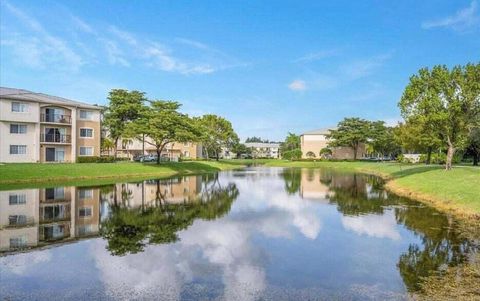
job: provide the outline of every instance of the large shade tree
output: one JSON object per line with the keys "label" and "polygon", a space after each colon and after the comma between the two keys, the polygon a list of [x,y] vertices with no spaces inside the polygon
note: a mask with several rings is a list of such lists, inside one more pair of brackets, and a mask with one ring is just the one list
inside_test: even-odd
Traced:
{"label": "large shade tree", "polygon": [[136,91],[137,90],[130,91],[122,89],[114,89],[109,92],[108,100],[109,102],[104,112],[103,121],[103,125],[107,131],[107,133],[113,143],[114,153],[115,157],[117,154],[117,148],[119,139],[125,135],[125,131],[128,124],[138,119],[141,115],[142,109],[146,100],[144,92]]}
{"label": "large shade tree", "polygon": [[362,144],[367,142],[370,136],[371,130],[371,125],[369,121],[363,119],[357,118],[346,118],[339,122],[336,130],[330,130],[330,134],[326,136],[332,141],[328,145],[333,147],[340,146],[347,146],[353,149],[354,156],[354,160],[358,159],[357,158],[358,150],[361,145]]}
{"label": "large shade tree", "polygon": [[231,122],[222,117],[212,114],[208,114],[194,119],[195,120],[202,134],[201,133],[200,139],[203,145],[204,151],[208,158],[215,157],[218,161],[222,148],[231,148],[239,142],[239,139],[233,128]]}
{"label": "large shade tree", "polygon": [[155,148],[157,155],[157,163],[160,163],[162,152],[168,143],[196,141],[200,139],[200,131],[195,127],[194,123],[187,115],[183,114],[178,111],[181,105],[178,102],[170,101],[155,100],[150,102],[150,106],[144,106],[141,112],[140,117],[126,126],[125,132],[125,136],[133,138],[148,137],[144,142],[151,145]]}
{"label": "large shade tree", "polygon": [[425,68],[419,70],[418,74],[413,75],[403,94],[399,104],[402,115],[407,123],[414,121],[422,125],[423,129],[434,131],[433,135],[437,134],[447,149],[446,170],[451,169],[453,156],[458,149],[466,147],[469,135],[475,126],[474,121],[480,107],[480,64],[463,66],[456,66],[450,69],[445,66],[435,66],[431,69]]}

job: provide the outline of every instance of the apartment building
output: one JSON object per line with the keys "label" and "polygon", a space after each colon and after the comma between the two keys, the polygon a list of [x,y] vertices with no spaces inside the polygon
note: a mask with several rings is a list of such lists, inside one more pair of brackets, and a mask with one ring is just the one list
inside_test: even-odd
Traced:
{"label": "apartment building", "polygon": [[279,158],[280,154],[279,150],[280,148],[280,144],[278,143],[267,143],[254,142],[250,143],[245,143],[246,147],[251,149],[252,151],[252,157],[255,158]]}
{"label": "apartment building", "polygon": [[[326,137],[330,134],[330,129],[326,128],[306,132],[301,135],[301,144],[302,158],[320,158],[320,151],[324,148],[329,147],[330,139]],[[354,150],[350,147],[331,147],[332,153],[331,158],[341,160],[350,160],[354,158]],[[366,152],[366,148],[364,144],[361,144],[358,149],[357,154],[357,158],[365,157]]]}
{"label": "apartment building", "polygon": [[[167,144],[163,150],[160,156],[173,160],[177,160],[180,158],[196,159],[203,158],[202,144],[190,142],[173,142]],[[140,155],[150,155],[148,154],[156,155],[156,148],[147,141],[151,138],[145,137],[145,142],[139,139],[119,139],[117,146],[117,156],[122,157],[127,157],[131,159]]]}
{"label": "apartment building", "polygon": [[100,144],[101,132],[100,123],[101,107],[54,96],[18,89],[0,87],[0,162],[75,162],[79,156],[100,156]]}

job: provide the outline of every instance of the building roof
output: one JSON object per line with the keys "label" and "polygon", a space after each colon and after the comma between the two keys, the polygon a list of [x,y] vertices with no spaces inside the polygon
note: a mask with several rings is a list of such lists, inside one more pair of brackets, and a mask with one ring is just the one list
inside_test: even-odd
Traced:
{"label": "building roof", "polygon": [[334,130],[337,128],[335,127],[330,127],[328,128],[322,128],[305,132],[302,134],[300,135],[326,135],[330,134],[330,130]]}
{"label": "building roof", "polygon": [[254,142],[250,142],[248,143],[244,143],[246,147],[261,148],[279,148],[280,146],[280,144],[278,143],[268,143]]}
{"label": "building roof", "polygon": [[16,100],[30,101],[44,103],[63,105],[100,110],[103,109],[99,106],[90,104],[76,101],[60,97],[39,93],[34,92],[22,89],[11,88],[5,87],[0,87],[0,98],[6,98]]}

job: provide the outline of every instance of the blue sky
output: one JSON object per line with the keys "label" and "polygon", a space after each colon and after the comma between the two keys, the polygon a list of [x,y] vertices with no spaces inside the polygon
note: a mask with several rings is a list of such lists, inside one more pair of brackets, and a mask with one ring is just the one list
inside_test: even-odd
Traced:
{"label": "blue sky", "polygon": [[409,77],[422,67],[438,64],[454,65],[480,61],[480,1],[474,1],[174,1],[23,1],[1,0],[0,37],[0,82],[2,86],[21,88],[104,105],[108,91],[115,87],[145,91],[150,98],[181,101],[184,112],[194,115],[209,113],[221,115],[231,120],[241,138],[254,135],[282,141],[288,131],[299,133],[307,130],[334,125],[345,116],[355,116],[394,123],[400,119],[397,103]]}

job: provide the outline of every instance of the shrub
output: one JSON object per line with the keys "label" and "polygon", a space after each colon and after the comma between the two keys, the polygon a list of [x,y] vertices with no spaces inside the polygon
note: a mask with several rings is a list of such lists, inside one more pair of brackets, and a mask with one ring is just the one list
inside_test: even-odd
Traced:
{"label": "shrub", "polygon": [[113,163],[117,161],[122,161],[129,160],[129,158],[117,158],[116,160],[114,156],[81,156],[77,158],[77,163]]}
{"label": "shrub", "polygon": [[288,160],[294,160],[299,159],[302,157],[302,153],[300,149],[295,149],[293,150],[287,151],[283,153],[282,154],[282,158]]}

